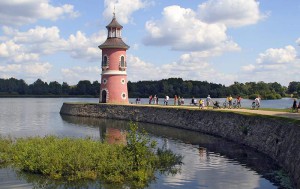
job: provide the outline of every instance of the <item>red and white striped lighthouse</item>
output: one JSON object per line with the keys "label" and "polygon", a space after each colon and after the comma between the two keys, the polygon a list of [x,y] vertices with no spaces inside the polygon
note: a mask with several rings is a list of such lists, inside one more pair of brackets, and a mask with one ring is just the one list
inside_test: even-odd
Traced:
{"label": "red and white striped lighthouse", "polygon": [[102,72],[100,92],[100,98],[99,103],[112,103],[127,104],[129,103],[128,98],[127,79],[127,75],[126,71],[127,67],[126,58],[126,51],[130,47],[122,41],[121,34],[123,26],[118,23],[114,14],[111,22],[106,27],[108,31],[108,35],[106,41],[98,47],[102,50]]}

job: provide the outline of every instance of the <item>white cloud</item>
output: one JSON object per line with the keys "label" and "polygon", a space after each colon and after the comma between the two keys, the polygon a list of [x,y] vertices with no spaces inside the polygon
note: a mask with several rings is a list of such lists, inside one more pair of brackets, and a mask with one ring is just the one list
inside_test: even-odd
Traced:
{"label": "white cloud", "polygon": [[103,71],[99,68],[101,67],[95,66],[84,67],[76,66],[78,67],[69,68],[65,68],[61,69],[61,72],[63,76],[63,81],[67,81],[70,84],[75,84],[80,80],[100,81],[101,77],[101,72]]}
{"label": "white cloud", "polygon": [[114,9],[115,7],[115,11],[118,22],[119,22],[122,24],[126,24],[132,19],[131,15],[136,11],[140,9],[144,8],[149,5],[149,2],[146,0],[129,0],[131,1],[125,0],[104,0],[104,3],[105,9],[103,13],[103,17],[104,16],[106,20],[111,20],[113,15]]}
{"label": "white cloud", "polygon": [[16,54],[14,53],[20,49],[20,46],[16,44],[12,41],[8,41],[4,43],[1,43],[0,46],[0,57],[8,57],[12,54]]}
{"label": "white cloud", "polygon": [[4,66],[0,66],[0,73],[1,77],[5,77],[5,78],[9,77],[20,78],[33,78],[31,77],[37,78],[41,78],[47,76],[52,67],[52,65],[48,63],[43,63],[35,62],[37,63],[18,64],[9,64]]}
{"label": "white cloud", "polygon": [[254,70],[255,70],[255,65],[251,64],[244,66],[242,68],[243,71],[250,72]]}
{"label": "white cloud", "polygon": [[287,86],[289,82],[296,80],[300,80],[300,77],[298,73],[300,63],[300,59],[297,57],[297,53],[294,47],[289,45],[283,48],[272,48],[268,49],[264,52],[259,54],[255,64],[251,64],[242,67],[242,71],[243,71],[239,77],[239,81],[258,81],[273,82],[275,81]]}
{"label": "white cloud", "polygon": [[284,48],[275,49],[273,48],[268,49],[263,53],[259,54],[259,58],[257,59],[257,63],[260,64],[276,64],[289,63],[295,60],[297,55],[295,48],[292,46],[287,46]]}
{"label": "white cloud", "polygon": [[148,34],[144,40],[145,45],[171,46],[172,50],[197,51],[202,51],[206,53],[215,49],[221,51],[235,50],[239,50],[239,46],[229,38],[226,33],[227,27],[223,24],[218,23],[216,24],[208,24],[198,19],[195,12],[190,9],[186,9],[175,5],[164,8],[163,14],[163,18],[161,20],[153,21],[148,21],[145,26]]}
{"label": "white cloud", "polygon": [[10,40],[11,41],[3,42],[5,43],[0,43],[0,58],[5,60],[9,63],[29,62],[33,61],[37,61],[39,59],[39,55],[34,53],[27,53],[24,47],[21,45],[16,44],[15,42]]}
{"label": "white cloud", "polygon": [[22,67],[22,65],[20,64],[9,64],[11,65],[1,66],[0,67],[0,72],[20,72]]}
{"label": "white cloud", "polygon": [[228,74],[221,73],[214,69],[208,62],[204,61],[201,53],[199,54],[195,52],[193,53],[183,54],[178,61],[171,63],[158,66],[153,65],[153,64],[142,61],[140,58],[130,55],[127,56],[128,68],[128,78],[130,81],[149,80],[156,80],[174,77],[178,77],[182,78],[186,80],[205,80],[211,82],[219,83],[221,80],[223,84],[232,84],[237,78],[236,76]]}
{"label": "white cloud", "polygon": [[32,75],[37,76],[42,76],[48,73],[52,67],[52,65],[48,63],[34,63],[32,64],[27,64],[23,65],[25,72],[31,75],[32,77]]}
{"label": "white cloud", "polygon": [[259,3],[255,0],[209,0],[203,3],[198,6],[199,18],[204,21],[208,23],[222,23],[229,27],[233,26],[234,27],[243,26],[256,23],[267,15],[261,15],[259,8]]}
{"label": "white cloud", "polygon": [[85,59],[92,62],[93,61],[97,61],[101,60],[101,50],[97,47],[106,40],[106,31],[102,30],[101,31],[95,34],[88,38],[85,34],[80,31],[77,32],[76,35],[70,35],[69,39],[67,40],[67,44],[68,44],[65,50],[70,52],[72,57],[78,59]]}
{"label": "white cloud", "polygon": [[296,41],[296,42],[300,47],[300,39],[299,37]]}
{"label": "white cloud", "polygon": [[15,26],[18,25],[22,25],[35,22],[39,19],[56,20],[62,18],[66,16],[71,17],[76,17],[79,13],[75,11],[73,5],[65,4],[60,6],[56,6],[52,5],[50,0],[21,0],[23,1],[17,0],[0,0],[0,23],[4,25],[11,25]]}
{"label": "white cloud", "polygon": [[138,57],[129,54],[127,55],[128,69],[127,68],[128,79],[131,81],[150,80],[156,80],[164,75],[163,71],[155,66],[155,65],[143,61]]}
{"label": "white cloud", "polygon": [[[70,56],[77,59],[84,59],[90,61],[98,61],[101,57],[101,52],[98,48],[98,45],[105,41],[106,37],[106,31],[102,30],[88,37],[83,33],[79,30],[75,35],[71,34],[68,39],[63,39],[60,35],[60,30],[56,26],[50,27],[45,27],[37,26],[24,32],[21,32],[18,30],[7,27],[3,27],[3,31],[7,37],[11,38],[11,42],[10,48],[16,48],[20,49],[22,47],[24,53],[39,54],[52,54],[63,51],[70,53]],[[13,54],[8,52],[9,49],[3,43],[0,49],[3,50],[0,55],[8,54],[5,56],[10,56]]]}

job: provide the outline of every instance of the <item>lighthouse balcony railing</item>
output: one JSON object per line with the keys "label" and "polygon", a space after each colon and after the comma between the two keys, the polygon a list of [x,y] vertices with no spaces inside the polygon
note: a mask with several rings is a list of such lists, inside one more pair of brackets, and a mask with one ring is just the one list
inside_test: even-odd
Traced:
{"label": "lighthouse balcony railing", "polygon": [[102,71],[105,71],[109,69],[109,66],[102,66]]}

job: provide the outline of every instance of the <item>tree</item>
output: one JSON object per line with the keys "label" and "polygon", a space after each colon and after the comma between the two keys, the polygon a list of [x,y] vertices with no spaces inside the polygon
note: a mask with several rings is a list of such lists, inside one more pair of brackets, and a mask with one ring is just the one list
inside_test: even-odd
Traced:
{"label": "tree", "polygon": [[70,93],[70,86],[65,82],[63,82],[62,85],[62,94],[66,95]]}
{"label": "tree", "polygon": [[91,94],[92,89],[91,82],[87,80],[81,80],[83,81],[79,81],[76,87],[76,94],[81,95],[87,95]]}
{"label": "tree", "polygon": [[29,86],[32,88],[32,93],[35,95],[43,95],[48,94],[48,86],[47,82],[43,82],[41,79],[37,79],[34,83]]}
{"label": "tree", "polygon": [[62,93],[62,88],[61,84],[60,84],[56,81],[51,82],[49,84],[49,88],[48,92],[55,95],[61,95]]}
{"label": "tree", "polygon": [[294,94],[292,93],[297,92],[298,84],[299,86],[300,82],[292,81],[294,82],[290,82],[288,88],[288,93],[290,94]]}
{"label": "tree", "polygon": [[92,87],[90,95],[97,96],[101,95],[100,94],[100,83],[97,81],[95,81],[92,83]]}

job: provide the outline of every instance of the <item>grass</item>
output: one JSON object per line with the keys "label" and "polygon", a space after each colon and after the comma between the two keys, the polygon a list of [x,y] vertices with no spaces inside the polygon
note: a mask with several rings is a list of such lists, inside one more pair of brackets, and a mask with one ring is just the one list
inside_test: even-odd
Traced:
{"label": "grass", "polygon": [[25,172],[36,174],[43,175],[53,180],[66,180],[70,181],[79,180],[100,180],[105,183],[113,183],[120,184],[129,183],[133,187],[141,188],[147,186],[147,184],[155,178],[155,172],[160,171],[164,173],[176,173],[179,169],[176,165],[181,165],[182,156],[175,154],[169,150],[156,148],[156,142],[150,140],[148,136],[144,133],[143,134],[137,133],[137,126],[131,122],[131,129],[127,136],[127,145],[102,143],[88,138],[83,139],[75,138],[59,138],[55,136],[20,138],[16,139],[6,138],[0,138],[0,164],[5,165],[11,165],[16,169]]}

